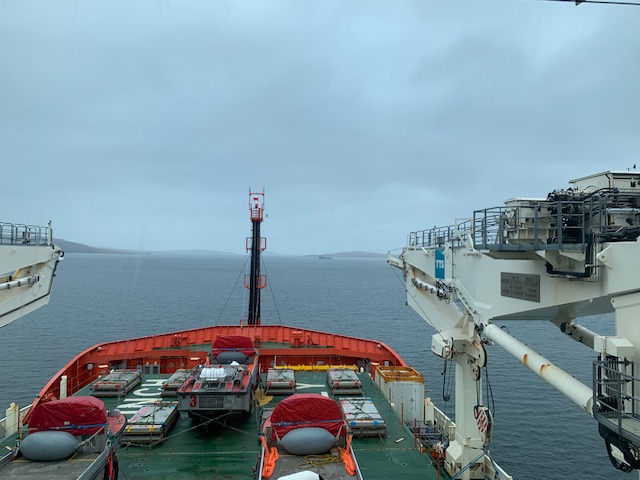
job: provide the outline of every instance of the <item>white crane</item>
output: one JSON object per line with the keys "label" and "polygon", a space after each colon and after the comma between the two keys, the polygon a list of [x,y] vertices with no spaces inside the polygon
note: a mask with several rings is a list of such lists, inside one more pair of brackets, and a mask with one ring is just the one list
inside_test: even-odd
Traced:
{"label": "white crane", "polygon": [[[447,449],[445,464],[450,473],[466,479],[484,478],[482,461],[474,460],[491,438],[492,416],[482,402],[482,369],[486,362],[485,342],[491,341],[503,348],[596,419],[613,465],[627,471],[640,467],[640,378],[633,371],[640,358],[640,171],[609,171],[570,181],[572,188],[552,192],[544,199],[517,198],[506,201],[504,206],[474,211],[472,218],[455,220],[454,225],[409,233],[406,246],[399,257],[388,256],[388,263],[403,270],[409,305],[438,331],[432,338],[432,352],[455,363],[456,432]],[[594,387],[588,387],[524,345],[493,322],[507,320],[548,320],[560,327],[561,331],[597,352],[599,360],[594,363]],[[576,317],[615,312],[616,336],[601,336],[576,323]]]}

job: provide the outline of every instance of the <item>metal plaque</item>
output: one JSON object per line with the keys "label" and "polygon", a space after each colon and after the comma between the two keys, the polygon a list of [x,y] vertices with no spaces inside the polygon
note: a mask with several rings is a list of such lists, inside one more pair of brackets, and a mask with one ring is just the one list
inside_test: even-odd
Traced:
{"label": "metal plaque", "polygon": [[531,301],[540,302],[540,275],[534,274],[522,274],[501,272],[501,295],[503,296]]}

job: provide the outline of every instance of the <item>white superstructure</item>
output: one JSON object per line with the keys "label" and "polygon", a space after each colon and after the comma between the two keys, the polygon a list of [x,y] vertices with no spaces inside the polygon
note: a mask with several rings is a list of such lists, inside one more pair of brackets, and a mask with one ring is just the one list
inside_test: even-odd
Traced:
{"label": "white superstructure", "polygon": [[[551,192],[545,199],[517,198],[508,200],[504,206],[474,211],[472,218],[457,220],[454,225],[409,233],[406,246],[399,257],[388,256],[389,263],[403,270],[409,304],[439,332],[432,339],[432,352],[456,363],[456,432],[446,451],[446,465],[452,475],[468,467],[458,478],[484,478],[483,464],[475,459],[491,438],[492,416],[482,401],[482,372],[486,362],[485,342],[491,341],[500,346],[563,393],[587,413],[595,417],[614,466],[624,470],[640,467],[640,381],[634,371],[634,364],[640,361],[640,172],[617,172],[609,171],[571,181],[572,188]],[[600,359],[594,363],[594,385],[586,386],[508,334],[492,322],[503,319],[552,321],[564,333],[596,351]],[[576,317],[609,312],[615,312],[616,337],[604,337],[575,323]]]}
{"label": "white superstructure", "polygon": [[48,303],[50,297],[55,270],[58,262],[63,257],[63,252],[53,245],[51,225],[43,227],[5,223],[0,223],[0,328],[22,316]]}

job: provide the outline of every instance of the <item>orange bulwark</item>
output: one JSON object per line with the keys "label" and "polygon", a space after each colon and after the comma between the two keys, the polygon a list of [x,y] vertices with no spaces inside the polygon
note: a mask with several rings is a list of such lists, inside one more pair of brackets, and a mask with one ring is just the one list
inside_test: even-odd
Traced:
{"label": "orange bulwark", "polygon": [[398,354],[382,342],[343,335],[327,333],[295,327],[276,325],[234,325],[230,326],[213,326],[98,344],[77,355],[48,382],[33,402],[33,407],[45,399],[55,399],[60,397],[60,382],[63,376],[67,376],[67,394],[71,395],[93,382],[113,369],[138,369],[141,365],[143,374],[171,374],[180,369],[190,369],[206,363],[211,352],[213,343],[218,337],[228,335],[241,335],[259,339],[259,369],[262,374],[274,366],[299,365],[323,367],[327,365],[355,365],[369,372],[372,364],[395,366],[407,366]]}

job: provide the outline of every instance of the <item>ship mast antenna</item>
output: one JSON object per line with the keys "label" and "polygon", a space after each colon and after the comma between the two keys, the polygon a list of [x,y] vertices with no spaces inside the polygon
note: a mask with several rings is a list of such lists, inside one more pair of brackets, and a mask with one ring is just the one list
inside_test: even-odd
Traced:
{"label": "ship mast antenna", "polygon": [[260,253],[266,249],[266,238],[260,237],[260,225],[264,217],[264,192],[252,192],[250,189],[249,196],[249,203],[250,217],[252,224],[252,237],[248,237],[246,241],[246,250],[251,252],[250,274],[248,278],[245,276],[244,287],[249,289],[248,325],[260,325],[260,307],[261,301],[260,294],[262,289],[266,287],[266,275],[261,275],[260,270]]}

